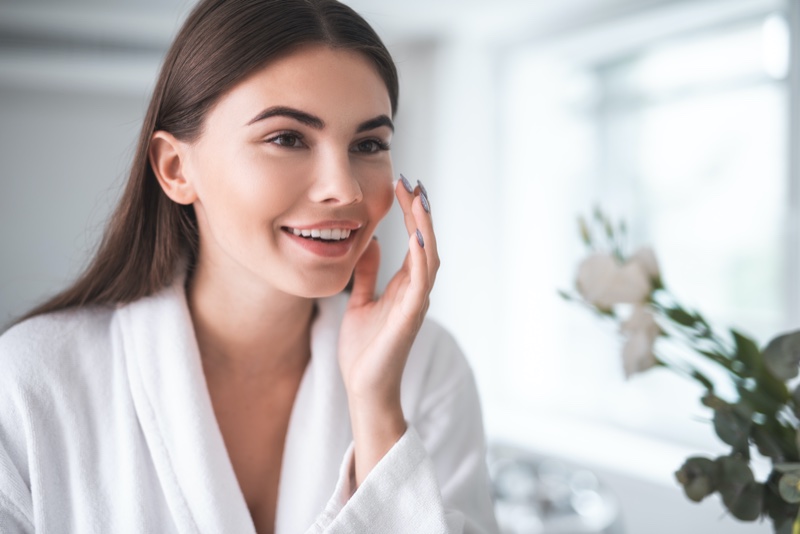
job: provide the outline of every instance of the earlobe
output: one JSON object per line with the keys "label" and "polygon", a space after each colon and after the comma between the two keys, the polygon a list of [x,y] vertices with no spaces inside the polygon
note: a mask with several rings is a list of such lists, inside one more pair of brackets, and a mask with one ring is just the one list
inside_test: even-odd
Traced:
{"label": "earlobe", "polygon": [[187,177],[185,173],[185,160],[186,156],[185,145],[168,132],[159,130],[153,133],[150,143],[149,152],[149,158],[150,164],[161,187],[167,196],[176,203],[187,205],[193,203],[197,197],[193,184]]}

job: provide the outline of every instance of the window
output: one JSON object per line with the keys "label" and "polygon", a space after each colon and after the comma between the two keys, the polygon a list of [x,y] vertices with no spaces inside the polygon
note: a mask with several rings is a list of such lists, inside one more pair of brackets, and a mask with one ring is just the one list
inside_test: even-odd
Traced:
{"label": "window", "polygon": [[617,218],[625,218],[631,230],[631,245],[652,244],[658,254],[668,286],[685,304],[699,308],[716,325],[739,327],[763,343],[790,324],[787,261],[798,245],[788,241],[788,30],[783,14],[767,9],[733,17],[723,12],[699,28],[675,28],[633,43],[617,30],[588,37],[519,48],[505,64],[505,94],[503,159],[506,163],[505,224],[504,260],[510,269],[503,294],[509,313],[505,367],[497,372],[507,403],[597,421],[691,446],[716,443],[698,401],[701,389],[665,371],[648,372],[625,383],[614,330],[556,297],[556,288],[571,289],[576,266],[582,255],[575,218],[598,204]]}

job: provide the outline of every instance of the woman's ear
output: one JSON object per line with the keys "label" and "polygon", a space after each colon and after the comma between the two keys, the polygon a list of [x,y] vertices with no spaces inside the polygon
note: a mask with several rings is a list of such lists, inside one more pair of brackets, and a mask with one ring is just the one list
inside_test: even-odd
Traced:
{"label": "woman's ear", "polygon": [[151,138],[149,150],[149,156],[150,164],[161,187],[167,196],[176,203],[186,205],[191,204],[198,198],[193,183],[187,177],[185,172],[187,152],[186,145],[167,132],[159,130],[154,132]]}

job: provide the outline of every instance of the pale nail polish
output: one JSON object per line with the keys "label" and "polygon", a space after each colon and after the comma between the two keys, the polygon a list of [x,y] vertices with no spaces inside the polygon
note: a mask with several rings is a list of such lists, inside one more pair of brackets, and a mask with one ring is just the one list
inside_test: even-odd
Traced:
{"label": "pale nail polish", "polygon": [[424,242],[423,237],[419,229],[416,230],[416,235],[418,243],[419,243],[420,247],[424,248]]}

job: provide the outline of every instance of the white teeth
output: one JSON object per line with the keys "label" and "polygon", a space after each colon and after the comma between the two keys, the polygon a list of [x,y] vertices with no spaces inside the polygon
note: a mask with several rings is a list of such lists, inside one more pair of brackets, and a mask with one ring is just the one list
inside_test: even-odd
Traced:
{"label": "white teeth", "polygon": [[338,228],[334,229],[305,229],[301,230],[294,228],[286,228],[293,234],[296,236],[301,236],[307,238],[313,238],[331,241],[344,240],[350,237],[352,231],[349,229],[342,229]]}

